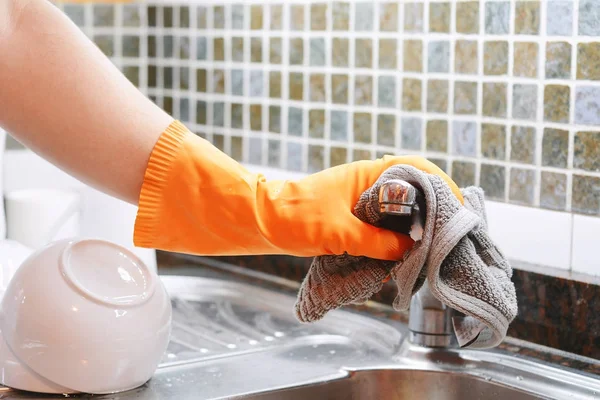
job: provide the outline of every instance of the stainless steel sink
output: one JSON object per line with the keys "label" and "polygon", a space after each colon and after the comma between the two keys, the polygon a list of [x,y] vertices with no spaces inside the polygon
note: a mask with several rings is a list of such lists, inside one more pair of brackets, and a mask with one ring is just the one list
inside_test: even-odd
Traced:
{"label": "stainless steel sink", "polygon": [[[498,351],[483,351],[427,348],[411,343],[407,326],[345,311],[332,311],[321,321],[308,325],[298,323],[293,315],[294,297],[248,285],[223,280],[181,276],[162,276],[173,302],[173,331],[169,347],[155,376],[143,387],[125,393],[103,396],[70,396],[76,398],[124,400],[199,400],[232,399],[266,400],[275,399],[382,399],[596,399],[600,398],[600,379],[555,365],[546,364]],[[50,397],[4,389],[0,389],[0,399],[45,399]]]}

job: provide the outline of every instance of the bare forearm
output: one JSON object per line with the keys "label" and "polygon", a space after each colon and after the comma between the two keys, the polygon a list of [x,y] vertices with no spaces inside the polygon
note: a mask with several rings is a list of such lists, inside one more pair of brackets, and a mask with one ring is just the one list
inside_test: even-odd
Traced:
{"label": "bare forearm", "polygon": [[46,0],[14,1],[3,0],[0,7],[0,36],[0,125],[31,149],[75,177],[103,191],[136,205],[148,159],[155,143],[160,135],[172,121],[172,118],[139,92],[101,52],[58,10]]}

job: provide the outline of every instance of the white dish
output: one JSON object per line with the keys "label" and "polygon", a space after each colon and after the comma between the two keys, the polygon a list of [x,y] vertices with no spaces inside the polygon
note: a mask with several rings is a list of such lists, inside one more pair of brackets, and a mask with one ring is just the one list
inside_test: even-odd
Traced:
{"label": "white dish", "polygon": [[[152,271],[129,250],[104,240],[92,239],[68,239],[52,243],[34,253],[20,266],[7,288],[0,310],[0,327],[4,340],[0,354],[0,367],[7,372],[12,366],[11,354],[21,365],[21,379],[11,381],[11,374],[0,374],[3,385],[20,389],[52,393],[71,393],[82,392],[96,394],[114,393],[132,389],[145,383],[152,377],[167,347],[171,328],[171,304],[166,291],[156,272]],[[27,370],[34,371],[28,378],[22,378]]]}

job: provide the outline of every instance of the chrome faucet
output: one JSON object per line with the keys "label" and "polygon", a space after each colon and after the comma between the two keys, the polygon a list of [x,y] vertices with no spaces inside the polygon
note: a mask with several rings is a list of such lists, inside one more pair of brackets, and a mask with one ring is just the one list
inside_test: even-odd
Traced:
{"label": "chrome faucet", "polygon": [[[452,318],[456,311],[447,306],[434,297],[426,280],[421,289],[412,297],[410,306],[408,327],[410,332],[409,340],[414,344],[430,347],[445,348],[457,347],[457,341],[453,331]],[[379,212],[385,216],[381,223],[382,227],[403,233],[410,234],[411,227],[416,223],[421,223],[423,227],[426,212],[424,196],[416,187],[403,180],[391,180],[381,185],[378,195],[379,207]]]}

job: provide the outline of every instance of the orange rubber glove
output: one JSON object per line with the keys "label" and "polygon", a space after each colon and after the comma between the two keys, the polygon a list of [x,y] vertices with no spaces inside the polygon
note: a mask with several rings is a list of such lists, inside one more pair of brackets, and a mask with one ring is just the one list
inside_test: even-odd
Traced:
{"label": "orange rubber glove", "polygon": [[436,165],[418,156],[388,157],[372,161],[360,161],[327,169],[296,181],[266,180],[262,175],[251,172],[207,141],[190,132],[176,120],[160,137],[150,157],[141,191],[134,233],[135,246],[199,255],[234,255],[283,254],[306,257],[347,253],[353,255],[388,260],[398,260],[414,245],[409,236],[374,227],[361,221],[353,215],[352,211],[361,194],[372,185],[389,166],[400,163],[409,165],[444,178],[462,202],[462,197],[456,184]]}

